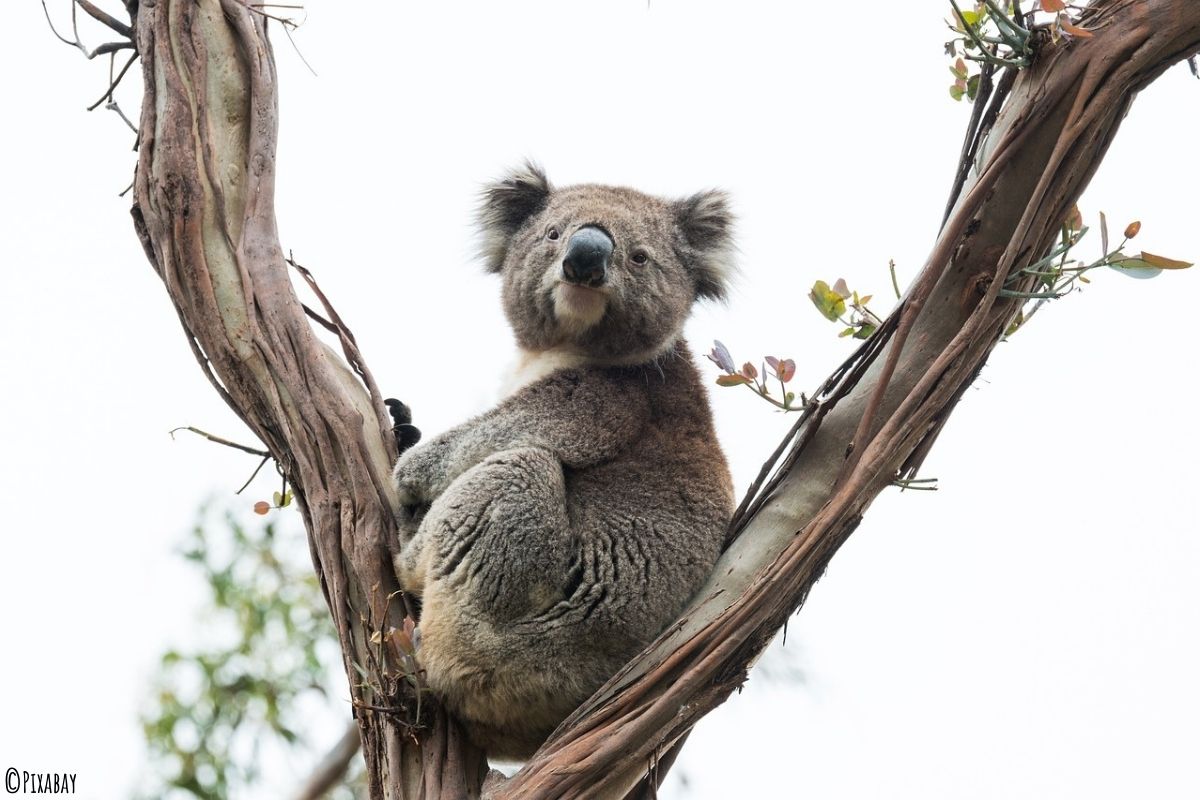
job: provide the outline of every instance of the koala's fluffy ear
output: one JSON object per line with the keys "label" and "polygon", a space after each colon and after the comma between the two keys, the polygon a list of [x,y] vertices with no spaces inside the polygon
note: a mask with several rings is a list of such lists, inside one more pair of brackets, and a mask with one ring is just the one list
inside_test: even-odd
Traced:
{"label": "koala's fluffy ear", "polygon": [[482,193],[478,216],[482,237],[482,253],[488,272],[498,272],[502,268],[510,239],[530,217],[542,210],[548,201],[552,188],[543,171],[533,163],[527,161],[523,167],[510,172],[500,180],[486,186]]}
{"label": "koala's fluffy ear", "polygon": [[728,195],[721,190],[711,190],[693,195],[676,203],[677,224],[690,256],[689,265],[697,277],[697,297],[721,300],[725,299],[729,283],[735,271],[733,235],[734,218],[729,206]]}

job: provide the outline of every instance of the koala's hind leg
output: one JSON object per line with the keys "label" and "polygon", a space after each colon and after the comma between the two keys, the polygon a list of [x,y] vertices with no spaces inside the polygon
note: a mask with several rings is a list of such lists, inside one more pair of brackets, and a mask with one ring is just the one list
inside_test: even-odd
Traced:
{"label": "koala's hind leg", "polygon": [[562,467],[557,457],[542,448],[526,447],[493,454],[458,477],[430,507],[412,541],[404,546],[398,565],[405,585],[422,584],[427,590],[436,583],[444,593],[452,594],[458,608],[501,622],[534,615],[563,599],[572,552]]}
{"label": "koala's hind leg", "polygon": [[567,513],[563,469],[557,457],[541,448],[521,448],[494,454],[460,476],[431,507],[417,535],[401,554],[402,579],[422,584],[421,649],[418,656],[429,684],[466,723],[481,745],[494,754],[514,753],[534,747],[578,700],[577,694],[561,684],[570,674],[552,636],[531,636],[520,624],[565,599],[572,585],[575,546]]}

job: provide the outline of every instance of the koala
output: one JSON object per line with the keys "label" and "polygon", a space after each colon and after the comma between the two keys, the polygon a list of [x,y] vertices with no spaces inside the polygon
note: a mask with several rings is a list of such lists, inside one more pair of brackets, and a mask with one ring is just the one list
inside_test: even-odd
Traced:
{"label": "koala", "polygon": [[490,756],[507,759],[526,759],[565,718],[672,621],[713,569],[733,507],[732,481],[715,433],[705,388],[680,331],[697,299],[723,298],[731,270],[732,217],[724,194],[713,190],[679,200],[659,199],[627,188],[592,185],[553,188],[541,171],[529,164],[484,189],[480,215],[487,269],[501,277],[503,307],[520,351],[511,392],[491,410],[403,453],[393,470],[402,503],[410,512],[395,565],[403,587],[422,598],[419,660],[429,684]]}

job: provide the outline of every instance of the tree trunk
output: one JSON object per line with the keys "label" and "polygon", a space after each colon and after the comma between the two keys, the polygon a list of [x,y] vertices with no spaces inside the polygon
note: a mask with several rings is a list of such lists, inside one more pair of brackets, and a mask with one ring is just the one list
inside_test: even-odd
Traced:
{"label": "tree trunk", "polygon": [[[1008,276],[1042,256],[1103,156],[1135,94],[1168,66],[1200,50],[1200,4],[1192,0],[1098,0],[1078,21],[1095,35],[1043,46],[1032,67],[1018,74],[923,269],[892,316],[822,387],[735,518],[730,544],[711,580],[681,619],[573,715],[512,780],[492,780],[485,792],[495,798],[637,797],[650,793],[692,725],[744,681],[748,667],[806,595],[874,497],[898,475],[914,470],[962,393],[978,372],[1021,302],[999,294]],[[276,127],[276,77],[263,14],[239,0],[141,0],[136,22],[145,83],[133,217],[149,259],[163,280],[197,358],[217,390],[265,443],[291,482],[309,534],[314,563],[338,630],[366,759],[372,799],[479,797],[487,764],[452,721],[424,697],[419,721],[405,656],[391,632],[406,614],[391,565],[397,506],[388,473],[395,454],[382,398],[349,332],[326,303],[349,367],[317,339],[295,294],[276,232],[273,198]]]}
{"label": "tree trunk", "polygon": [[145,81],[133,217],[150,261],[163,280],[199,362],[219,393],[270,449],[292,487],[307,529],[314,562],[339,635],[374,798],[463,797],[477,792],[487,765],[481,754],[467,746],[456,725],[439,712],[425,715],[428,726],[414,742],[415,706],[405,702],[404,661],[391,636],[371,636],[401,626],[403,612],[388,546],[396,537],[396,499],[388,471],[396,453],[383,400],[348,331],[341,329],[341,344],[353,371],[317,338],[294,291],[276,231],[273,196],[277,125],[276,75],[264,17],[238,0],[141,0],[136,28]]}

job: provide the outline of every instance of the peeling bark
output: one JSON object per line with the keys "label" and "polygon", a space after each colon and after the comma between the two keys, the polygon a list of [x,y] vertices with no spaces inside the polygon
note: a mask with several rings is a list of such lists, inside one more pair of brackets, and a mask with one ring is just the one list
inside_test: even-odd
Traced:
{"label": "peeling bark", "polygon": [[[1079,20],[1095,37],[1045,46],[1033,66],[1019,74],[925,266],[893,315],[825,385],[781,449],[779,462],[735,522],[731,543],[712,578],[683,617],[568,719],[525,767],[509,781],[490,780],[485,793],[494,798],[648,797],[692,725],[744,681],[749,666],[807,594],[876,495],[898,475],[915,469],[963,392],[979,371],[1020,302],[999,296],[1005,278],[1045,253],[1068,210],[1088,184],[1136,93],[1172,64],[1200,50],[1200,4],[1192,0],[1097,0]],[[140,0],[136,31],[146,84],[133,214],[137,231],[174,304],[194,353],[214,386],[278,459],[294,491],[309,534],[314,563],[339,632],[374,799],[479,797],[487,764],[449,717],[432,710],[415,729],[411,697],[388,639],[372,644],[371,634],[398,624],[403,615],[390,559],[397,507],[387,470],[396,455],[380,394],[348,331],[340,330],[345,362],[316,338],[292,287],[276,232],[273,197],[277,119],[275,69],[263,16],[238,0]]]}
{"label": "peeling bark", "polygon": [[133,216],[149,258],[164,283],[199,362],[217,390],[266,445],[291,484],[308,532],[315,567],[338,631],[369,770],[370,791],[375,798],[464,797],[479,789],[485,763],[480,753],[467,748],[453,721],[433,713],[420,749],[413,746],[412,711],[404,702],[398,652],[370,641],[372,633],[400,624],[402,603],[388,600],[399,589],[392,569],[389,545],[394,540],[396,500],[388,472],[396,454],[381,396],[348,333],[341,334],[346,361],[357,366],[357,374],[317,338],[294,291],[276,231],[274,189],[277,119],[276,73],[264,17],[237,0],[141,0],[136,30],[146,83]]}

